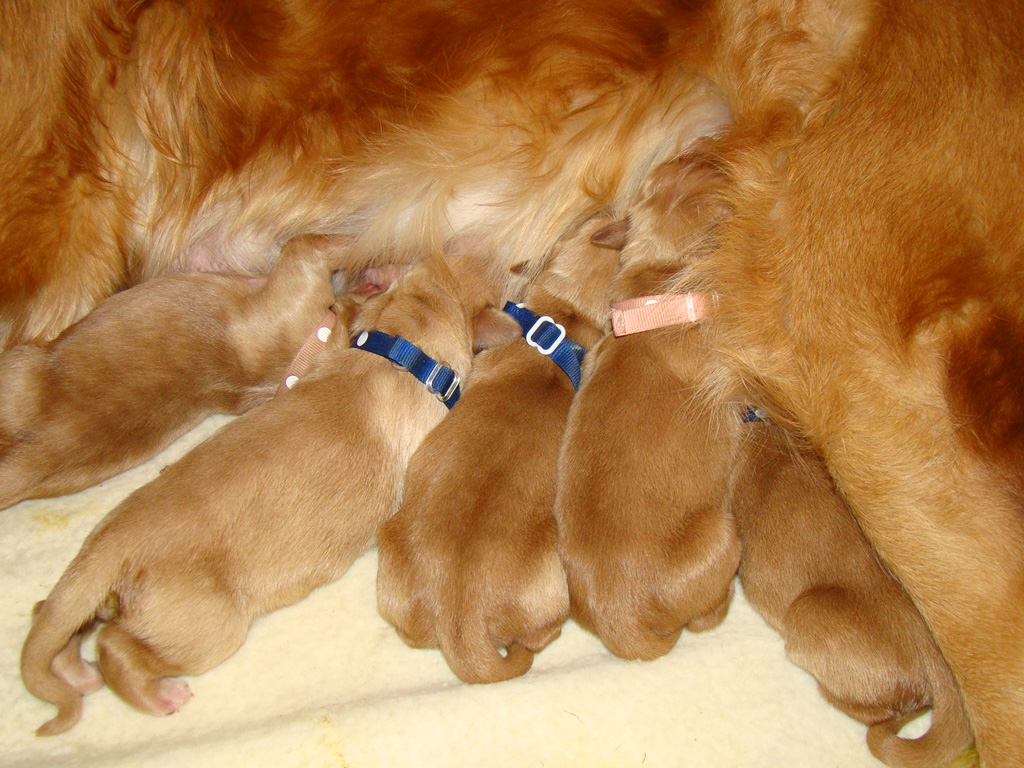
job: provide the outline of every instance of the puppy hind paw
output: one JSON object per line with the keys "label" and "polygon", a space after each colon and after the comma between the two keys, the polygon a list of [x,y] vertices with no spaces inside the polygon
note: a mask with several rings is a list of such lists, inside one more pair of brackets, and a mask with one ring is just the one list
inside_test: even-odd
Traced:
{"label": "puppy hind paw", "polygon": [[392,621],[396,633],[403,642],[411,648],[420,649],[435,649],[439,646],[432,624],[419,620],[402,622]]}
{"label": "puppy hind paw", "polygon": [[177,678],[162,678],[156,686],[156,693],[152,700],[152,706],[150,710],[154,715],[163,716],[173,714],[180,710],[194,695],[186,682]]}
{"label": "puppy hind paw", "polygon": [[532,666],[534,655],[529,649],[517,643],[498,646],[483,634],[475,632],[469,635],[442,638],[441,650],[452,671],[464,682],[474,684],[482,684],[499,682],[517,677],[526,673]]}
{"label": "puppy hind paw", "polygon": [[63,667],[54,671],[61,677],[77,692],[82,696],[88,695],[103,687],[104,681],[96,665],[88,662],[81,661],[74,668]]}
{"label": "puppy hind paw", "polygon": [[667,654],[676,644],[683,630],[682,626],[670,628],[666,626],[654,626],[637,616],[621,617],[616,621],[608,622],[600,622],[596,633],[610,652],[622,658],[632,660],[653,660]]}
{"label": "puppy hind paw", "polygon": [[537,654],[560,636],[562,624],[560,622],[557,626],[544,628],[524,635],[518,639],[519,644],[524,647],[532,653]]}
{"label": "puppy hind paw", "polygon": [[733,593],[732,584],[730,587],[727,596],[716,606],[709,611],[693,619],[686,625],[686,629],[691,632],[704,632],[718,627],[725,619],[727,615],[731,604]]}
{"label": "puppy hind paw", "polygon": [[[80,654],[82,639],[82,634],[78,634],[72,638],[68,645],[55,656],[51,663],[51,670],[81,696],[85,696],[104,686],[104,680],[96,664],[83,659]],[[37,608],[43,604],[39,603]]]}

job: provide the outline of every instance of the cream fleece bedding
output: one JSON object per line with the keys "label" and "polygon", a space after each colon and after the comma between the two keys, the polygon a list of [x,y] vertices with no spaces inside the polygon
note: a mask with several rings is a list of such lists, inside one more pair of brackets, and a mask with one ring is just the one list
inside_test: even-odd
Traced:
{"label": "cream fleece bedding", "polygon": [[376,554],[362,556],[347,575],[298,604],[257,620],[240,652],[219,667],[189,682],[195,696],[179,713],[163,719],[137,713],[104,689],[86,698],[83,720],[68,734],[43,740],[32,732],[56,710],[28,695],[19,678],[18,660],[33,604],[45,597],[94,525],[119,501],[225,422],[212,418],[145,465],[70,497],[24,502],[4,512],[0,535],[3,611],[0,615],[0,707],[3,711],[0,765],[9,767],[126,766],[324,768],[542,767],[697,766],[713,768],[877,768],[864,743],[865,728],[829,706],[819,696],[812,678],[785,660],[782,642],[738,595],[723,626],[702,635],[685,634],[671,653],[655,662],[627,662],[610,655],[597,639],[570,622],[524,677],[498,684],[473,687],[456,680],[439,652],[409,649],[375,611]]}

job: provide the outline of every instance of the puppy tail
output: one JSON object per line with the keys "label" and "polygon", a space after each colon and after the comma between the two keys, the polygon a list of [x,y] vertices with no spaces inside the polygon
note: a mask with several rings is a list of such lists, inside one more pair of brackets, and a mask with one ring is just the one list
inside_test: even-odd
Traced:
{"label": "puppy tail", "polygon": [[532,665],[534,653],[522,645],[514,643],[504,648],[504,652],[493,644],[485,627],[481,624],[470,628],[464,627],[457,629],[452,637],[442,639],[440,643],[442,652],[453,672],[463,681],[469,683],[485,683],[498,682],[516,677],[526,673]]}
{"label": "puppy tail", "polygon": [[[94,550],[88,560],[83,559],[84,549],[65,572],[47,599],[36,606],[32,623],[21,653],[21,676],[26,687],[35,697],[58,706],[58,714],[36,730],[38,736],[58,735],[72,728],[80,719],[82,711],[82,696],[99,685],[98,673],[92,672],[92,680],[85,681],[86,675],[68,674],[72,670],[85,670],[87,666],[78,653],[78,636],[94,622],[102,602],[108,599],[113,581],[121,564],[120,557],[97,557]],[[104,567],[103,562],[113,567]]]}
{"label": "puppy tail", "polygon": [[973,738],[964,706],[951,671],[937,653],[931,661],[930,679],[932,687],[932,721],[928,732],[916,739],[900,738],[899,731],[918,715],[911,714],[873,725],[868,727],[867,742],[870,750],[875,757],[893,768],[967,768],[978,765],[976,753],[972,745]]}

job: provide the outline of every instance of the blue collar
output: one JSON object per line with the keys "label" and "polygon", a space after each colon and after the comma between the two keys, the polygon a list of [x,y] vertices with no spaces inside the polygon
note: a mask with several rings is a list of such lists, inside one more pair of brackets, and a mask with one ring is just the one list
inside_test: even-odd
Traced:
{"label": "blue collar", "polygon": [[741,421],[745,423],[761,422],[766,420],[767,414],[760,409],[755,408],[751,406],[746,406],[741,412]]}
{"label": "blue collar", "polygon": [[365,331],[352,341],[353,347],[374,353],[387,359],[411,373],[429,389],[450,410],[460,397],[460,377],[451,369],[434,360],[413,344],[400,336],[394,336],[378,331]]}
{"label": "blue collar", "polygon": [[527,343],[543,355],[548,356],[564,371],[571,381],[575,390],[579,388],[581,377],[581,364],[586,350],[579,344],[566,336],[566,329],[547,316],[538,316],[521,304],[508,303],[502,309],[520,324]]}

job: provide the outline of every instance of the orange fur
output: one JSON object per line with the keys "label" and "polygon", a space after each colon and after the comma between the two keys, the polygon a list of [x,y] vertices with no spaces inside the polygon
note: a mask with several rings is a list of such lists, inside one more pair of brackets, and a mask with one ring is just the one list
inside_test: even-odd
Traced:
{"label": "orange fur", "polygon": [[435,3],[250,0],[67,0],[0,6],[0,190],[0,334],[4,345],[51,338],[117,288],[175,269],[270,268],[281,242],[306,232],[355,234],[354,262],[412,259],[440,248],[480,251],[502,269],[529,253],[520,272],[527,279],[561,235],[603,208],[633,205],[649,169],[701,143],[701,149],[730,179],[722,202],[733,214],[717,235],[719,246],[679,283],[719,294],[719,318],[706,328],[714,358],[698,382],[713,398],[755,398],[815,446],[874,546],[919,607],[961,686],[985,767],[1015,766],[1024,750],[1024,480],[1024,411],[1019,390],[1024,332],[1020,175],[1024,165],[1020,1],[911,0],[597,0]]}
{"label": "orange fur", "polygon": [[936,3],[923,0],[879,2],[863,28],[857,56],[839,65],[832,90],[815,99],[794,131],[736,132],[710,151],[731,179],[726,200],[734,213],[719,231],[719,246],[679,286],[716,291],[720,300],[718,321],[707,327],[716,362],[707,386],[723,397],[753,399],[809,442],[823,460],[868,538],[920,610],[961,689],[983,767],[1019,766],[1024,750],[1024,452],[1024,399],[1016,382],[1024,360],[1024,231],[1019,173],[1024,166],[1024,95],[1008,84],[1024,79],[1019,2]]}
{"label": "orange fur", "polygon": [[[727,479],[739,425],[705,406],[701,384],[707,349],[700,327],[692,324],[618,338],[604,337],[588,357],[583,384],[572,406],[560,457],[555,513],[559,528],[559,547],[567,573],[574,619],[597,634],[614,653],[629,658],[655,658],[671,649],[685,627],[699,632],[723,621],[732,597],[732,582],[739,562],[740,548],[727,506]],[[615,300],[659,293],[679,269],[711,247],[715,226],[726,212],[714,201],[721,177],[694,155],[660,166],[651,177],[645,201],[631,211],[621,267],[610,291]],[[599,241],[619,244],[614,225],[596,234]]]}
{"label": "orange fur", "polygon": [[684,627],[696,632],[717,625],[725,616],[732,594],[732,583],[739,561],[739,544],[727,507],[726,482],[735,426],[707,412],[695,391],[706,350],[698,328],[686,331],[660,332],[601,341],[572,408],[560,456],[555,511],[559,529],[559,546],[568,576],[574,620],[599,635],[610,651],[627,658],[652,659],[671,650]]}
{"label": "orange fur", "polygon": [[283,378],[287,366],[335,298],[330,273],[344,260],[345,246],[328,238],[309,236],[290,240],[269,280],[235,275],[194,274],[165,276],[114,295],[47,346],[22,345],[0,354],[0,509],[26,498],[63,495],[85,488],[147,459],[212,413],[240,413],[271,397]]}
{"label": "orange fur", "polygon": [[[629,202],[650,167],[679,153],[697,137],[719,130],[730,118],[722,95],[694,71],[705,52],[703,8],[683,9],[669,0],[577,0],[564,4],[483,0],[355,3],[342,0],[202,0],[186,4],[162,0],[72,0],[60,11],[38,4],[5,9],[1,34],[10,60],[4,90],[11,119],[0,127],[11,149],[0,155],[0,185],[8,199],[0,218],[0,336],[9,344],[52,337],[115,288],[175,269],[267,269],[286,239],[306,232],[355,234],[352,262],[413,259],[446,246],[482,252],[506,267],[521,253],[535,254],[533,268],[567,230],[613,203]],[[32,82],[45,82],[45,109],[38,109],[39,90]],[[40,48],[37,41],[55,36],[64,43]]]}
{"label": "orange fur", "polygon": [[[931,768],[948,765],[971,744],[972,736],[956,684],[923,620],[906,593],[885,570],[816,455],[795,445],[778,426],[764,421],[745,425],[740,454],[733,468],[731,502],[744,552],[739,573],[746,598],[785,637],[787,656],[815,676],[825,699],[868,726],[868,743],[874,755],[893,768]],[[916,741],[897,737],[901,725],[927,707],[934,709],[931,729]]]}
{"label": "orange fur", "polygon": [[[190,696],[187,686],[174,676],[199,674],[224,660],[240,646],[256,616],[294,602],[345,572],[356,556],[372,544],[377,526],[398,507],[406,464],[420,441],[448,411],[420,382],[381,357],[349,347],[347,328],[338,328],[310,372],[288,392],[233,421],[122,502],[99,523],[36,614],[21,654],[22,679],[33,694],[58,706],[58,715],[40,728],[39,734],[56,734],[71,728],[81,716],[81,696],[96,686],[77,656],[77,636],[98,619],[102,623],[97,638],[98,667],[104,681],[124,700],[143,711],[164,715],[176,711]],[[354,331],[371,328],[401,335],[466,376],[471,362],[471,317],[496,297],[468,270],[456,278],[442,257],[433,257],[406,273],[388,292],[366,302],[353,323]]]}
{"label": "orange fur", "polygon": [[[557,533],[552,513],[558,448],[574,391],[572,383],[559,367],[527,344],[516,321],[506,316],[513,342],[478,354],[465,393],[451,415],[430,433],[410,462],[403,506],[379,531],[378,605],[382,615],[415,647],[440,647],[456,675],[469,682],[493,682],[526,673],[536,653],[557,637],[569,611],[569,596],[557,550]],[[589,236],[597,224],[588,224],[581,232],[562,244],[524,297],[525,306],[564,325],[569,337],[588,348],[601,336],[607,318],[607,289],[618,263],[618,253],[590,245]]]}

